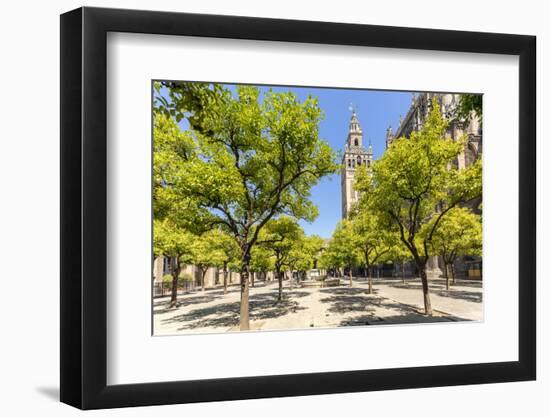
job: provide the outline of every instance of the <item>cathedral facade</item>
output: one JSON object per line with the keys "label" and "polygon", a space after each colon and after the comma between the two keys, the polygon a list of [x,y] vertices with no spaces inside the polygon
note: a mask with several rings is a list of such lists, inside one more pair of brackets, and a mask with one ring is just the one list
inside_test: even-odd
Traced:
{"label": "cathedral facade", "polygon": [[481,125],[479,119],[474,116],[469,120],[460,120],[455,117],[457,108],[460,98],[460,94],[442,93],[425,93],[413,94],[412,103],[405,117],[401,119],[398,127],[394,134],[392,127],[388,127],[386,134],[386,148],[391,145],[392,141],[396,138],[405,137],[409,137],[412,132],[421,130],[430,111],[432,99],[436,99],[440,106],[442,116],[449,121],[449,125],[447,129],[447,136],[455,140],[467,134],[468,139],[464,151],[460,154],[455,163],[459,169],[465,168],[473,163],[482,154],[482,134]]}

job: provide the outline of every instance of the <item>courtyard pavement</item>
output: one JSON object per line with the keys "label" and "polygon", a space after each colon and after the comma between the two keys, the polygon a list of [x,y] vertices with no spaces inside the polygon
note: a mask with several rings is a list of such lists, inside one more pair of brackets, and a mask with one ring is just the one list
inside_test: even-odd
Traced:
{"label": "courtyard pavement", "polygon": [[[315,328],[346,326],[469,321],[483,321],[482,281],[458,281],[446,292],[444,280],[430,280],[431,301],[434,312],[432,317],[423,316],[423,299],[420,280],[416,279],[406,279],[404,284],[400,279],[384,279],[373,280],[373,294],[368,294],[367,281],[360,279],[354,279],[352,288],[348,286],[348,279],[342,279],[339,287],[320,288],[316,287],[302,288],[285,280],[283,291],[283,300],[277,303],[278,282],[256,282],[255,287],[250,287],[250,320],[251,330],[269,330]],[[180,304],[177,308],[168,309],[169,297],[155,298],[153,307],[154,313],[154,334],[158,335],[238,331],[240,298],[239,285],[230,286],[228,294],[223,295],[223,288],[218,287],[204,291],[197,290],[177,297]]]}

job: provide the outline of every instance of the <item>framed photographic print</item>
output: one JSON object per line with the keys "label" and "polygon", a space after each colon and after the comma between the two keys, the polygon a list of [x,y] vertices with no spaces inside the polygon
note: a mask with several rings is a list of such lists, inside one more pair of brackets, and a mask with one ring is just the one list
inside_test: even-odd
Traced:
{"label": "framed photographic print", "polygon": [[85,409],[533,380],[536,374],[535,259],[535,37],[526,36],[258,18],[91,8],[80,8],[61,17],[61,401]]}

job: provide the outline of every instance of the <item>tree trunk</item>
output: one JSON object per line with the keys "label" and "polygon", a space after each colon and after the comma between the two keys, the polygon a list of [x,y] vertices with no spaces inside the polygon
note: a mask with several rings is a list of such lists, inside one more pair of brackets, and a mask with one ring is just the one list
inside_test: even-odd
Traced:
{"label": "tree trunk", "polygon": [[256,272],[252,272],[251,275],[251,286],[254,287],[255,283],[255,276]]}
{"label": "tree trunk", "polygon": [[207,272],[208,268],[201,268],[201,291],[205,291],[205,276]]}
{"label": "tree trunk", "polygon": [[401,273],[402,283],[405,283],[405,262],[403,261],[401,265],[402,268]]}
{"label": "tree trunk", "polygon": [[454,262],[450,264],[450,270],[452,278],[452,285],[455,285],[456,283],[456,276],[454,266]]}
{"label": "tree trunk", "polygon": [[424,300],[425,314],[429,316],[432,316],[432,310],[430,297],[429,293],[429,289],[426,271],[426,267],[425,263],[421,265],[418,265],[420,271],[420,275],[422,283],[423,295]]}
{"label": "tree trunk", "polygon": [[352,268],[350,264],[349,269],[349,285],[351,288],[353,283],[352,280]]}
{"label": "tree trunk", "polygon": [[227,266],[227,262],[224,262],[223,271],[223,280],[224,290],[224,294],[227,294],[228,290],[228,275]]}
{"label": "tree trunk", "polygon": [[172,274],[172,279],[171,298],[169,308],[176,307],[177,305],[177,292],[178,276],[174,274]]}
{"label": "tree trunk", "polygon": [[449,291],[449,266],[445,261],[444,264],[444,274],[446,285],[446,290]]}
{"label": "tree trunk", "polygon": [[177,294],[178,280],[180,272],[179,262],[178,261],[176,257],[172,257],[171,260],[172,279],[171,298],[169,306],[169,308],[176,307],[177,307]]}
{"label": "tree trunk", "polygon": [[368,283],[368,294],[372,294],[372,273],[370,265],[367,264],[365,272],[367,277]]}
{"label": "tree trunk", "polygon": [[283,278],[282,274],[280,270],[277,270],[278,284],[278,297],[277,301],[279,302],[282,301],[282,284]]}
{"label": "tree trunk", "polygon": [[241,271],[241,289],[240,293],[241,297],[240,304],[240,330],[249,330],[250,326],[249,319],[249,268],[250,254],[244,251],[242,266]]}

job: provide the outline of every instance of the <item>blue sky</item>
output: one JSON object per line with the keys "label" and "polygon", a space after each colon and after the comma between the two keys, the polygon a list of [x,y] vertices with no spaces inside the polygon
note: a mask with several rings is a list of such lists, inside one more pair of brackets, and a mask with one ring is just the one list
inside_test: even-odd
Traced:
{"label": "blue sky", "polygon": [[[385,135],[387,127],[391,125],[395,131],[401,115],[404,117],[411,103],[412,97],[412,92],[399,92],[372,90],[363,90],[299,87],[280,87],[260,86],[260,91],[267,91],[270,87],[275,91],[293,91],[301,101],[309,95],[317,97],[325,116],[320,125],[320,136],[325,140],[337,151],[343,150],[347,136],[351,114],[350,109],[351,102],[356,107],[357,115],[362,127],[365,147],[371,141],[373,147],[374,159],[378,159],[385,150]],[[330,237],[337,223],[341,218],[341,201],[340,178],[338,174],[324,178],[312,189],[311,196],[313,202],[319,207],[319,216],[311,223],[303,221],[299,222],[308,236],[315,234],[325,238]],[[224,84],[228,88],[234,91],[236,85]],[[183,129],[187,128],[184,120],[179,124]]]}

